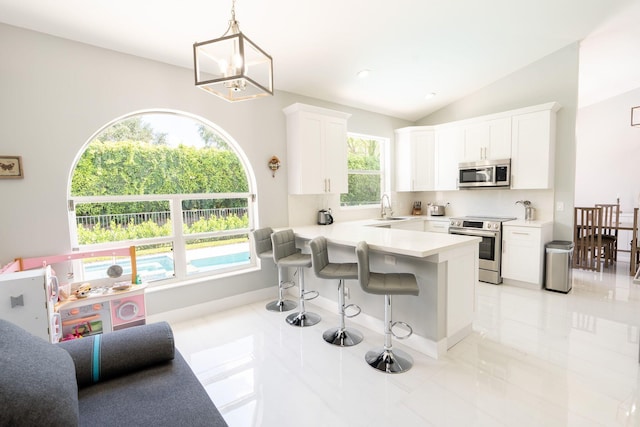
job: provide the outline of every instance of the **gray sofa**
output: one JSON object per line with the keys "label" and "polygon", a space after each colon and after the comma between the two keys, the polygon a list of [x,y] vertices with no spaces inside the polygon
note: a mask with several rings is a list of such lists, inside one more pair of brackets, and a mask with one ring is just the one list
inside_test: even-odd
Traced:
{"label": "gray sofa", "polygon": [[28,333],[14,324],[0,318],[0,426],[175,426],[179,425],[200,426],[228,426],[180,353],[175,349],[171,327],[164,322],[135,327],[109,333],[56,344],[51,344]]}

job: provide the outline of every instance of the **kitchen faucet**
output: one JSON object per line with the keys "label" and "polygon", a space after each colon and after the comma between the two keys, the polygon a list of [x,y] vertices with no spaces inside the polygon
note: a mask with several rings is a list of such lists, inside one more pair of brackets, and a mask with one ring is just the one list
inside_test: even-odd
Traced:
{"label": "kitchen faucet", "polygon": [[[388,216],[392,216],[393,214],[390,201],[388,194],[387,195],[386,193],[382,195],[381,200],[381,216],[382,218],[386,218]],[[386,197],[388,210],[389,213],[387,215],[387,209],[385,208],[384,201]]]}

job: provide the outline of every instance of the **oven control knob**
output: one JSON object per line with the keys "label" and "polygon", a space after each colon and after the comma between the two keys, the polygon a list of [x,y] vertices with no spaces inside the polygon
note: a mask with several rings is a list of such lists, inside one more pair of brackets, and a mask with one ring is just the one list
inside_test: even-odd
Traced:
{"label": "oven control knob", "polygon": [[496,222],[494,225],[493,223],[493,228],[496,229],[498,229],[498,225],[499,226]]}

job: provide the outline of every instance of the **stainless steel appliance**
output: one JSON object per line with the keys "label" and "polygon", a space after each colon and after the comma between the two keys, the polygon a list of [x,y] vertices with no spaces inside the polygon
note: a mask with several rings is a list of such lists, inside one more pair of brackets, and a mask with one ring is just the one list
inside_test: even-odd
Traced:
{"label": "stainless steel appliance", "polygon": [[431,216],[444,216],[445,214],[445,209],[448,204],[449,206],[449,202],[445,205],[438,205],[430,203],[428,204],[429,214]]}
{"label": "stainless steel appliance", "polygon": [[486,160],[482,161],[459,163],[458,187],[462,189],[508,187],[510,186],[510,159],[505,159],[501,160]]}
{"label": "stainless steel appliance", "polygon": [[461,217],[461,218],[450,218],[449,234],[454,234],[480,237],[482,240],[479,245],[479,280],[485,282],[496,284],[502,283],[501,269],[502,241],[502,222],[516,219],[511,217],[507,218],[501,217]]}
{"label": "stainless steel appliance", "polygon": [[333,223],[333,219],[330,208],[329,210],[323,210],[325,209],[318,211],[318,216],[317,223],[320,225],[328,225]]}

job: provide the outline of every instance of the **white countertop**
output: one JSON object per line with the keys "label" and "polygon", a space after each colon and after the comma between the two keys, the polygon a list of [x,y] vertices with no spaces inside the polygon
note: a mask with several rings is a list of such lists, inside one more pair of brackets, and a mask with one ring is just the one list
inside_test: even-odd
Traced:
{"label": "white countertop", "polygon": [[319,236],[324,236],[332,243],[355,247],[359,241],[366,241],[372,250],[423,258],[440,253],[444,251],[478,243],[481,239],[477,237],[425,232],[377,227],[374,225],[381,225],[398,221],[363,220],[322,225],[291,227],[297,237],[309,240]]}

